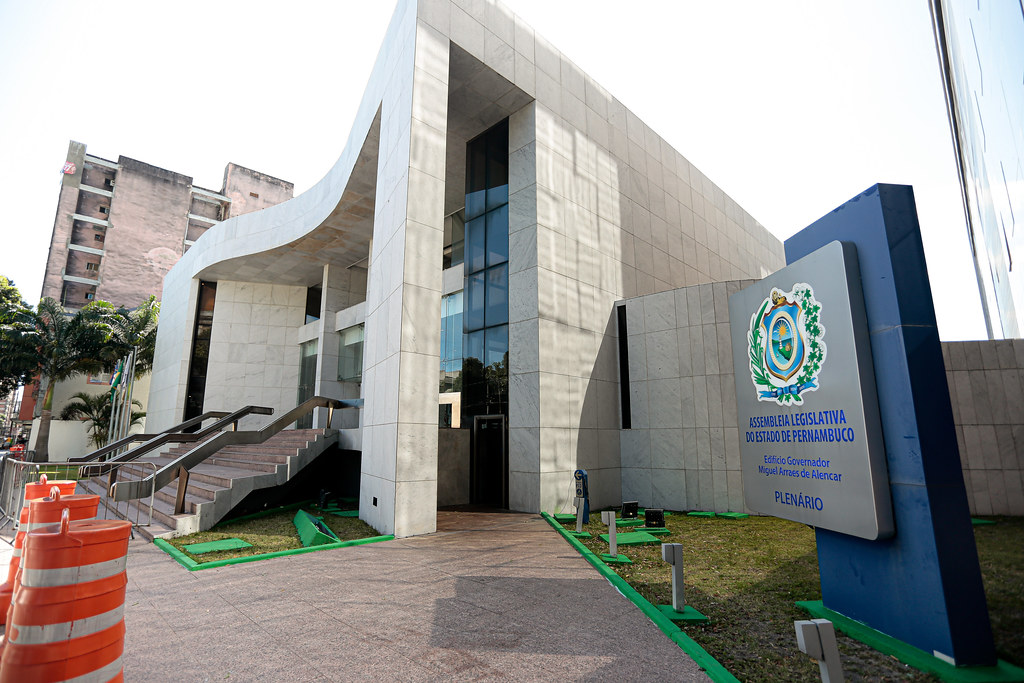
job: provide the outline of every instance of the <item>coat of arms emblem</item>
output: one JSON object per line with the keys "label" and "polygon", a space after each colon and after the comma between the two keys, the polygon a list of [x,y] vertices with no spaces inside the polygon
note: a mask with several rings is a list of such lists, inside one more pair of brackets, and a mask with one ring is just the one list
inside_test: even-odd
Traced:
{"label": "coat of arms emblem", "polygon": [[821,304],[814,298],[812,287],[805,283],[796,283],[788,293],[774,287],[751,319],[748,334],[749,365],[758,400],[775,402],[780,405],[803,403],[802,392],[817,390],[817,378],[825,359],[826,347],[822,340],[825,330],[820,321]]}

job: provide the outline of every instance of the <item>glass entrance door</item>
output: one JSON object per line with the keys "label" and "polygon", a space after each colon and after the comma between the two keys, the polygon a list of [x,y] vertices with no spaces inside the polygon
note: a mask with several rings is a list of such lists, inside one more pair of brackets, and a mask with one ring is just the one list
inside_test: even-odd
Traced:
{"label": "glass entrance door", "polygon": [[471,500],[472,504],[504,509],[508,508],[508,464],[507,441],[507,418],[502,415],[480,415],[473,418],[473,435],[471,447]]}

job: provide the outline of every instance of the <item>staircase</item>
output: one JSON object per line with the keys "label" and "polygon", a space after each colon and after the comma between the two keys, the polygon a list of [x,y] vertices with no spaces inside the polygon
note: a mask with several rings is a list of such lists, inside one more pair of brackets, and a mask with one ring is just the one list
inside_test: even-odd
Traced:
{"label": "staircase", "polygon": [[[259,444],[227,445],[191,469],[185,494],[185,514],[174,515],[178,484],[176,480],[156,492],[153,502],[152,524],[139,527],[140,533],[149,539],[175,537],[209,529],[224,517],[252,491],[285,484],[318,456],[338,442],[339,430],[329,429],[282,430]],[[118,481],[141,479],[154,472],[153,466],[141,463],[152,463],[157,470],[198,445],[189,443],[172,446],[158,456],[140,458],[121,467],[117,474]],[[103,505],[111,504],[105,495],[108,484],[107,476],[79,481],[81,492],[104,494]],[[143,525],[149,514],[149,496],[131,502],[131,517],[138,517]]]}

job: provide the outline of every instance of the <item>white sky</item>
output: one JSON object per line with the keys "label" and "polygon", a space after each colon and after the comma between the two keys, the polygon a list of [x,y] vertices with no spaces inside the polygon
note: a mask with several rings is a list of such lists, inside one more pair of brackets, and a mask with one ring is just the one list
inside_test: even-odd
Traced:
{"label": "white sky", "polygon": [[[653,128],[782,240],[879,181],[914,185],[942,339],[984,338],[985,334],[960,200],[927,0],[739,0],[708,2],[704,0],[507,0],[509,6]],[[0,201],[8,216],[0,228],[0,273],[14,280],[31,304],[38,300],[68,140],[86,142],[89,153],[115,161],[120,154],[191,176],[196,184],[218,190],[228,160],[294,182],[298,194],[320,179],[340,155],[394,5],[392,1],[279,2],[177,0],[173,3],[0,0]]]}

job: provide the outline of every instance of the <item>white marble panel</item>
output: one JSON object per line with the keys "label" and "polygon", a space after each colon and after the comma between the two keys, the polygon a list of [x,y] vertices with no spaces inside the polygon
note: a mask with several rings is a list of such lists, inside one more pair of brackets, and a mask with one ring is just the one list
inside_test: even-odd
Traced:
{"label": "white marble panel", "polygon": [[538,428],[540,424],[540,373],[535,372],[526,374],[510,373],[510,391],[509,422],[511,429],[520,428]]}

